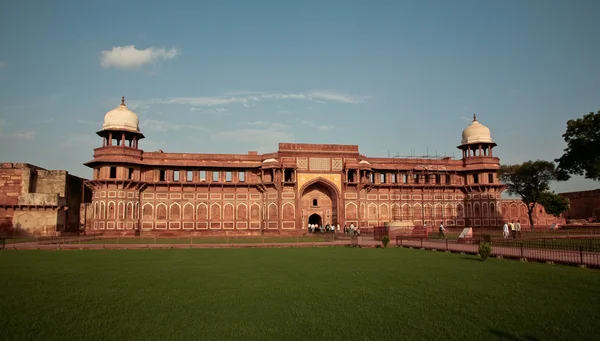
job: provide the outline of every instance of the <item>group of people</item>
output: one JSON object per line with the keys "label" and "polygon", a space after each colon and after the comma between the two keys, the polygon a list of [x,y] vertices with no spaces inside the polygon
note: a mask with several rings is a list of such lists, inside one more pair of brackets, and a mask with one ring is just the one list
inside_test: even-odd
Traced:
{"label": "group of people", "polygon": [[517,220],[516,223],[513,220],[509,222],[507,220],[503,226],[503,235],[504,239],[508,239],[512,234],[513,239],[514,238],[518,237],[516,236],[522,237],[520,220]]}
{"label": "group of people", "polygon": [[[319,224],[310,224],[309,222],[308,227],[309,233],[324,232],[336,232],[340,233],[341,228],[340,224],[327,224],[323,226]],[[344,234],[350,234],[360,236],[360,228],[353,225],[355,224],[350,224],[350,226],[344,225],[343,230]]]}
{"label": "group of people", "polygon": [[333,232],[336,230],[336,226],[338,231],[340,230],[340,226],[338,223],[337,226],[334,224],[327,224],[323,226],[319,224],[310,224],[309,222],[308,227],[309,233],[322,232]]}

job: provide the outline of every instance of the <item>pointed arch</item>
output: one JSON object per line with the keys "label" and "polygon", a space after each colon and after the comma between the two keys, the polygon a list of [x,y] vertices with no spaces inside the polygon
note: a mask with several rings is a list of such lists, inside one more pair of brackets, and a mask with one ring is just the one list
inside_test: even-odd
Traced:
{"label": "pointed arch", "polygon": [[277,204],[275,203],[270,203],[267,208],[268,218],[270,220],[276,220],[278,219],[278,215]]}
{"label": "pointed arch", "polygon": [[181,219],[181,206],[179,203],[175,202],[173,203],[171,203],[169,209],[169,220],[172,221],[176,221]]}
{"label": "pointed arch", "polygon": [[387,203],[383,203],[379,205],[379,219],[387,220],[390,219],[389,209],[389,205]]}
{"label": "pointed arch", "polygon": [[125,219],[134,219],[133,206],[134,206],[132,202],[128,202],[126,206]]}
{"label": "pointed arch", "polygon": [[412,218],[412,207],[407,203],[406,203],[402,205],[402,219],[405,220],[411,220]]}
{"label": "pointed arch", "polygon": [[509,214],[511,218],[514,217],[518,216],[518,208],[516,203],[512,203],[510,206],[510,214]]}
{"label": "pointed arch", "polygon": [[350,203],[346,203],[345,210],[345,219],[348,220],[357,220],[358,218],[358,211],[356,203],[352,202],[348,202]]}
{"label": "pointed arch", "polygon": [[417,203],[413,205],[413,219],[419,219],[419,220],[423,218],[423,207],[421,204]]}
{"label": "pointed arch", "polygon": [[482,217],[489,217],[489,215],[488,204],[485,202],[481,204],[481,213]]}
{"label": "pointed arch", "polygon": [[208,207],[206,203],[199,203],[196,208],[196,220],[202,222],[207,221],[208,219]]}
{"label": "pointed arch", "polygon": [[378,218],[378,214],[377,205],[373,203],[370,203],[367,208],[368,212],[368,219],[373,220],[379,219]]}
{"label": "pointed arch", "polygon": [[429,203],[428,203],[423,206],[424,210],[424,218],[427,219],[431,219],[433,216],[433,208],[431,204]]}
{"label": "pointed arch", "polygon": [[464,218],[465,216],[464,204],[460,203],[459,202],[456,206],[456,211],[458,218]]}
{"label": "pointed arch", "polygon": [[221,220],[221,205],[218,203],[214,203],[210,205],[210,219],[211,221],[215,220],[216,221]]}
{"label": "pointed arch", "polygon": [[125,218],[125,204],[123,201],[119,201],[117,207],[118,208],[117,213],[118,220],[124,220]]}
{"label": "pointed arch", "polygon": [[477,201],[473,206],[473,216],[476,217],[481,217],[481,210],[480,205]]}
{"label": "pointed arch", "polygon": [[435,204],[434,209],[434,217],[438,219],[442,219],[443,215],[444,217],[444,212],[443,205],[438,203],[439,204]]}
{"label": "pointed arch", "polygon": [[248,218],[248,208],[246,204],[244,203],[239,203],[237,206],[237,214],[236,219],[239,220],[247,220]]}
{"label": "pointed arch", "polygon": [[261,218],[261,208],[260,204],[256,203],[252,203],[250,207],[250,220],[260,220]]}
{"label": "pointed arch", "polygon": [[145,220],[152,220],[153,218],[153,205],[150,203],[145,203],[142,207],[142,218]]}
{"label": "pointed arch", "polygon": [[496,215],[496,207],[494,203],[493,202],[489,204],[489,207],[490,217],[495,217]]}
{"label": "pointed arch", "polygon": [[454,215],[453,208],[452,204],[446,204],[445,209],[445,219],[454,219]]}
{"label": "pointed arch", "polygon": [[193,204],[188,202],[188,203],[185,204],[183,208],[183,220],[193,220],[194,218],[194,206]]}
{"label": "pointed arch", "polygon": [[230,221],[234,220],[235,214],[234,215],[235,212],[233,204],[232,204],[228,202],[223,205],[223,220]]}
{"label": "pointed arch", "polygon": [[391,206],[391,216],[392,220],[401,220],[402,218],[402,213],[400,205],[397,203],[393,203]]}
{"label": "pointed arch", "polygon": [[161,202],[162,203],[157,204],[156,207],[156,215],[155,213],[156,220],[166,220],[167,218],[167,208],[166,204]]}
{"label": "pointed arch", "polygon": [[310,186],[316,183],[321,183],[332,192],[329,194],[331,194],[335,196],[334,200],[338,198],[342,198],[339,190],[337,186],[331,181],[322,177],[318,177],[316,178],[311,180],[305,183],[301,188],[299,192],[301,198],[305,193],[306,189]]}
{"label": "pointed arch", "polygon": [[106,204],[105,202],[101,202],[100,205],[100,214],[99,218],[101,219],[105,219],[106,217]]}
{"label": "pointed arch", "polygon": [[115,220],[115,207],[116,205],[114,201],[110,201],[108,204],[107,215],[107,219]]}
{"label": "pointed arch", "polygon": [[291,221],[291,220],[295,220],[295,205],[289,202],[287,202],[282,205],[282,220]]}

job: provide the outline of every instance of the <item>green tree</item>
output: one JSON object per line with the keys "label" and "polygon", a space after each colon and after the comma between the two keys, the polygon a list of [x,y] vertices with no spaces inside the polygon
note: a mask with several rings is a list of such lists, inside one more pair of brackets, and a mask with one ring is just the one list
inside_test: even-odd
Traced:
{"label": "green tree", "polygon": [[568,209],[570,204],[568,199],[552,192],[544,192],[539,199],[539,203],[544,207],[546,212],[555,216],[555,217],[559,217],[561,213],[566,212]]}
{"label": "green tree", "polygon": [[564,181],[569,179],[571,175],[583,175],[587,178],[600,181],[600,111],[596,114],[591,112],[575,120],[569,120],[567,123],[567,131],[562,135],[567,145],[563,155],[554,161],[558,162],[557,170],[558,180]]}
{"label": "green tree", "polygon": [[512,195],[518,195],[527,207],[529,220],[531,228],[534,228],[533,216],[532,215],[536,206],[545,193],[549,191],[549,185],[551,181],[556,180],[556,173],[554,164],[548,161],[539,160],[535,161],[528,161],[521,164],[513,165],[502,165],[499,170],[499,178],[507,187],[507,192]]}

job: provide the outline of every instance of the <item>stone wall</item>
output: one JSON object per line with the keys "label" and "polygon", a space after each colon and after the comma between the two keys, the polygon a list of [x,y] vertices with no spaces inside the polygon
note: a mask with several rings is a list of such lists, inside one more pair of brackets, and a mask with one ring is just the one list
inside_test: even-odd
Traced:
{"label": "stone wall", "polygon": [[[2,163],[0,169],[0,225],[2,234],[35,235],[52,235],[64,232],[76,232],[79,228],[79,208],[81,200],[86,196],[82,194],[83,179],[70,175],[65,170],[48,170],[28,164],[20,163]],[[91,191],[87,190],[89,196]]]}
{"label": "stone wall", "polygon": [[569,210],[563,215],[568,219],[584,219],[595,218],[596,220],[600,220],[600,188],[595,190],[561,193],[560,195],[569,199],[570,203]]}

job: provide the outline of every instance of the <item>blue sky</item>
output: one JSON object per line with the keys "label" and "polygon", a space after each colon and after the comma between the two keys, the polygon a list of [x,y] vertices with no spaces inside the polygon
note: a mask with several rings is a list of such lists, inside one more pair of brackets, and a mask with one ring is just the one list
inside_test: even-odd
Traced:
{"label": "blue sky", "polygon": [[[102,145],[97,135],[105,113],[118,105],[123,94],[129,107],[139,115],[141,128],[146,137],[139,146],[147,151],[227,153],[266,152],[276,151],[278,142],[359,144],[361,153],[372,156],[423,154],[460,155],[456,147],[474,112],[481,123],[490,128],[502,163],[518,163],[532,159],[553,160],[562,154],[566,121],[600,109],[600,27],[597,20],[600,2],[539,0],[517,1],[254,1],[55,1],[2,1],[0,12],[0,161],[28,162],[50,169],[65,169],[78,176],[90,177],[92,172],[81,164],[92,159],[93,148]],[[552,186],[557,192],[599,188],[599,183],[579,178]]]}

